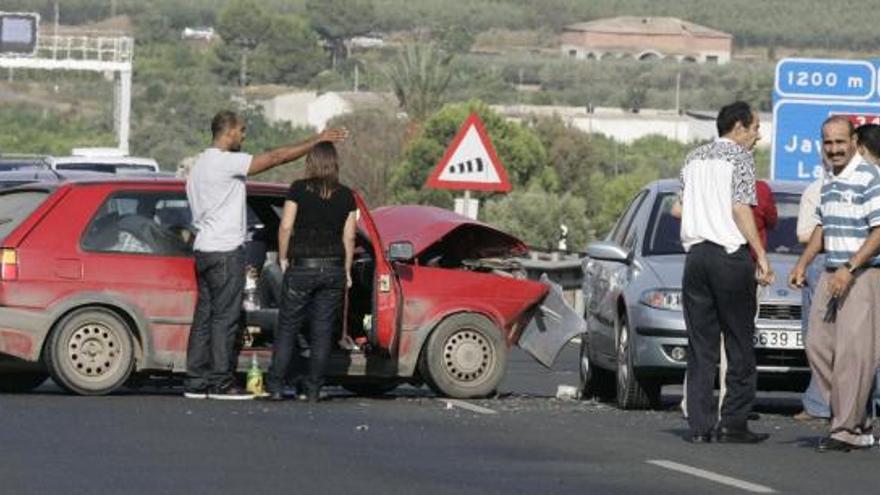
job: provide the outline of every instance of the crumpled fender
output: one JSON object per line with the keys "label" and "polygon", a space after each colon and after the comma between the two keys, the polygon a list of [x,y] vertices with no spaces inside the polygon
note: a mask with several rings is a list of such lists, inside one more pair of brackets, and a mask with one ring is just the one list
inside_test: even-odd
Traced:
{"label": "crumpled fender", "polygon": [[564,298],[561,286],[553,282],[544,273],[539,280],[550,287],[546,296],[532,309],[527,317],[525,327],[518,340],[518,346],[524,350],[544,366],[550,368],[555,362],[560,351],[573,337],[586,332],[586,322],[567,302]]}

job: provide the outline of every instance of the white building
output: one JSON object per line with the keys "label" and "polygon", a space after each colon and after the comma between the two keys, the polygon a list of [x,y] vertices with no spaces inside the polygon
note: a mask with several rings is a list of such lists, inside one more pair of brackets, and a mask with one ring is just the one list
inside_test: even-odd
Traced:
{"label": "white building", "polygon": [[[601,134],[620,142],[629,143],[646,136],[657,135],[680,142],[687,143],[714,139],[717,135],[715,120],[717,113],[709,112],[691,112],[680,114],[672,110],[641,109],[637,114],[617,108],[599,107],[590,112],[583,107],[545,106],[531,105],[496,105],[491,108],[512,120],[523,120],[531,116],[548,117],[557,116],[573,127],[588,133]],[[769,148],[771,144],[773,123],[772,114],[762,112],[759,116],[761,120],[760,130],[761,138],[758,143],[758,147]]]}
{"label": "white building", "polygon": [[364,92],[329,92],[321,94],[313,91],[299,91],[280,87],[264,86],[249,88],[248,95],[250,100],[263,107],[264,116],[271,122],[287,122],[296,127],[310,127],[320,131],[324,129],[329,121],[338,116],[358,110],[372,108],[397,109],[396,101],[391,94]]}

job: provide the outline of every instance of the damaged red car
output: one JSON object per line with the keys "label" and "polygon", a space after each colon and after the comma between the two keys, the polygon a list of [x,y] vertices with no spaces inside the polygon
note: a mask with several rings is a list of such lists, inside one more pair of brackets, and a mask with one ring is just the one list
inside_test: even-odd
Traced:
{"label": "damaged red car", "polygon": [[[0,191],[0,391],[25,391],[37,387],[50,376],[62,388],[81,395],[109,394],[132,380],[185,372],[187,338],[197,295],[191,247],[190,214],[182,181],[163,178],[112,178],[33,184]],[[515,258],[528,250],[520,240],[489,226],[438,208],[419,206],[391,206],[369,211],[358,197],[359,223],[352,287],[339,322],[338,341],[331,358],[328,380],[356,393],[376,394],[390,391],[401,383],[426,384],[440,394],[463,399],[492,394],[504,374],[510,347],[519,345],[548,367],[566,342],[585,330],[583,322],[566,303],[559,288],[548,282],[525,280]],[[255,354],[265,370],[270,359],[281,273],[277,264],[277,228],[287,188],[280,185],[248,183],[248,280],[242,314],[244,329],[238,370],[245,371]]]}

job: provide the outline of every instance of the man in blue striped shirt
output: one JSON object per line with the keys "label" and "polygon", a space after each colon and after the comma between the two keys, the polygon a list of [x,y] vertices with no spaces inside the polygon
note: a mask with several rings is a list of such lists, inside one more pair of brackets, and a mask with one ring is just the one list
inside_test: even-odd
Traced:
{"label": "man in blue striped shirt", "polygon": [[822,125],[822,152],[831,169],[825,176],[821,190],[821,202],[816,211],[817,225],[804,252],[790,275],[789,284],[799,287],[803,285],[806,270],[812,260],[823,248],[826,253],[825,273],[820,276],[809,318],[810,333],[807,338],[807,355],[824,399],[830,404],[832,412],[829,437],[821,439],[817,448],[820,452],[849,450],[869,447],[874,443],[865,406],[871,391],[877,362],[876,339],[880,334],[880,257],[880,186],[880,168],[868,163],[856,152],[857,146],[853,124],[844,116],[832,116]]}

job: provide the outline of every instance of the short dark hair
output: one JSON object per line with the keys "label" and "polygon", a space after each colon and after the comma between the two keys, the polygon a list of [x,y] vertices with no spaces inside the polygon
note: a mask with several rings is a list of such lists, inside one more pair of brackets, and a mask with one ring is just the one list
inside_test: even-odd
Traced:
{"label": "short dark hair", "polygon": [[855,130],[857,137],[858,144],[865,147],[875,158],[880,158],[880,125],[874,124],[864,124]]}
{"label": "short dark hair", "polygon": [[215,115],[212,120],[211,125],[212,138],[216,139],[228,129],[241,122],[240,118],[235,112],[228,110],[222,110]]}
{"label": "short dark hair", "polygon": [[855,127],[852,121],[847,117],[843,115],[831,115],[823,121],[821,128],[824,135],[824,128],[828,125],[834,123],[839,123],[848,125],[849,135],[851,136],[856,133]]}
{"label": "short dark hair", "polygon": [[749,104],[743,101],[736,101],[721,108],[716,120],[716,126],[719,136],[724,136],[731,132],[738,121],[745,127],[750,126],[754,119],[754,114]]}

